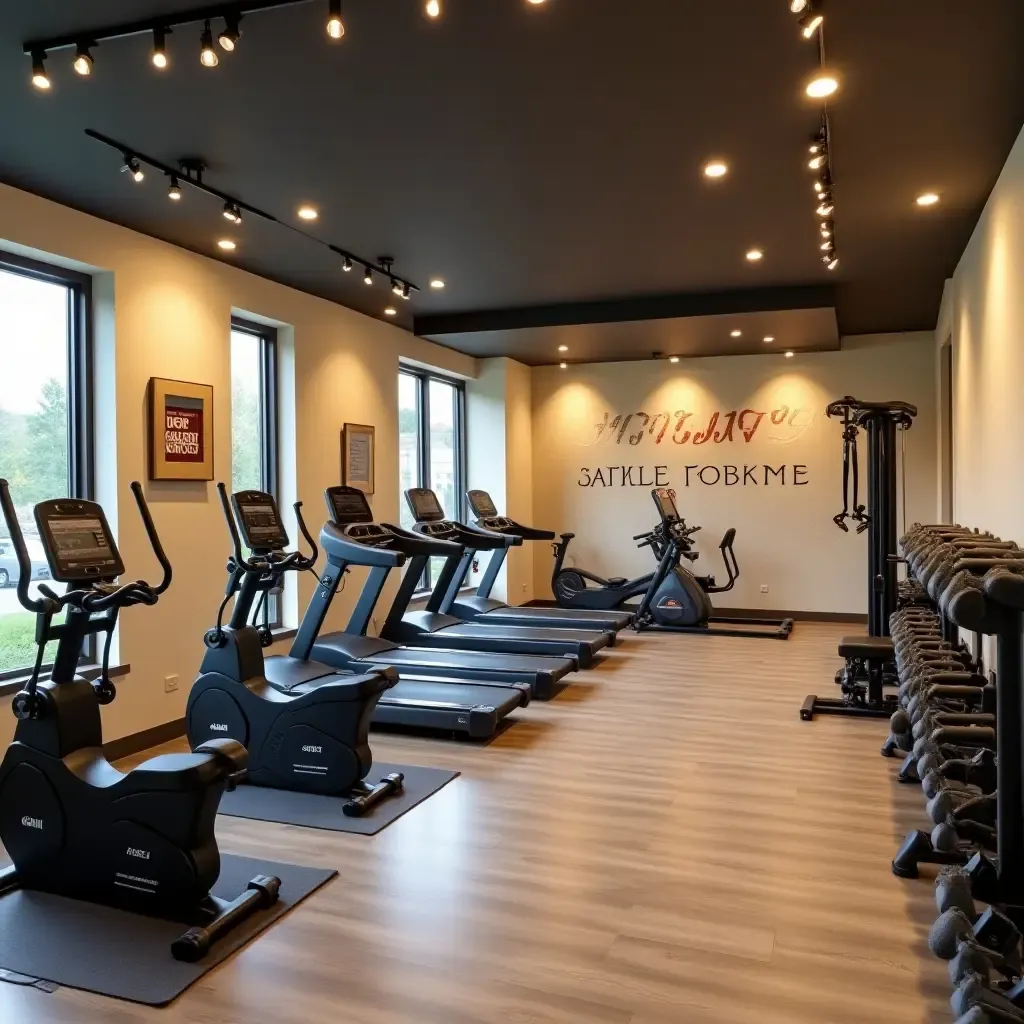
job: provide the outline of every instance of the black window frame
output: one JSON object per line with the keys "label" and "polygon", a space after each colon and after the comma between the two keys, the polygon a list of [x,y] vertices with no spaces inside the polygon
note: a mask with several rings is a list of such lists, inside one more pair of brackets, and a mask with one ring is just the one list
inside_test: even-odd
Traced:
{"label": "black window frame", "polygon": [[[9,252],[0,250],[0,270],[38,280],[60,285],[67,289],[67,399],[68,407],[67,428],[69,497],[92,501],[95,491],[95,452],[93,370],[94,365],[93,298],[93,280],[91,275]],[[32,665],[0,671],[0,684],[31,673]],[[81,661],[85,663],[95,662],[96,638],[92,635],[84,646]],[[46,662],[40,671],[48,672],[52,667],[52,662]]]}
{"label": "black window frame", "polygon": [[[465,522],[467,513],[466,482],[468,474],[466,424],[466,392],[465,381],[440,373],[400,363],[399,377],[404,375],[417,380],[418,442],[417,487],[432,488],[430,477],[430,417],[429,384],[434,381],[453,387],[455,392],[454,433],[453,442],[456,453],[455,464],[455,490],[457,497],[457,508],[444,510],[459,522]],[[431,591],[428,580],[429,562],[414,596],[423,596]],[[404,491],[399,497],[400,502],[405,500]]]}
{"label": "black window frame", "polygon": [[[259,341],[260,393],[259,453],[260,479],[260,489],[269,494],[280,504],[279,416],[278,361],[278,330],[274,327],[237,316],[231,316],[230,331],[252,336]],[[269,595],[270,605],[269,627],[274,630],[283,628],[283,604],[278,595]]]}

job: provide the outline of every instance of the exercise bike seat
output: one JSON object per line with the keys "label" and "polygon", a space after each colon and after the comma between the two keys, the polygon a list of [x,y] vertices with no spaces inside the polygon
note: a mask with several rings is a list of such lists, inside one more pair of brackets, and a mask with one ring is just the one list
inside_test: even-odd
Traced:
{"label": "exercise bike seat", "polygon": [[624,587],[629,581],[627,578],[619,577],[612,577],[607,579],[607,586],[613,588]]}
{"label": "exercise bike seat", "polygon": [[398,681],[398,672],[390,666],[362,674],[341,673],[325,664],[283,656],[265,658],[264,667],[264,677],[271,688],[283,694],[290,696],[311,692],[327,684],[331,685],[333,694],[344,700],[356,700],[388,689]]}
{"label": "exercise bike seat", "polygon": [[569,541],[575,538],[576,535],[573,533],[562,533],[559,538],[564,541]]}

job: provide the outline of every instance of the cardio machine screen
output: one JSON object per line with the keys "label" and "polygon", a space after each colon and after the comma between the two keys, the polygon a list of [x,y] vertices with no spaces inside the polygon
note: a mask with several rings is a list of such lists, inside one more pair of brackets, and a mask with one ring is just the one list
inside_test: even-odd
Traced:
{"label": "cardio machine screen", "polygon": [[79,516],[56,517],[43,519],[43,541],[54,578],[61,582],[72,582],[87,579],[112,579],[122,574],[124,569],[104,523],[98,516],[86,514]]}
{"label": "cardio machine screen", "polygon": [[444,511],[433,490],[422,488],[406,490],[406,499],[417,523],[444,521],[445,517]]}
{"label": "cardio machine screen", "polygon": [[470,490],[467,495],[472,510],[477,518],[482,519],[497,518],[498,512],[488,492],[480,490]]}
{"label": "cardio machine screen", "polygon": [[273,496],[264,492],[254,491],[244,491],[232,495],[232,501],[243,542],[252,551],[266,552],[285,549],[289,542],[288,536],[285,531]]}
{"label": "cardio machine screen", "polygon": [[335,524],[340,526],[373,522],[373,514],[364,492],[355,488],[338,486],[328,489],[326,493],[329,514]]}
{"label": "cardio machine screen", "polygon": [[676,505],[674,492],[666,488],[657,488],[652,491],[652,495],[661,517],[663,521],[679,520],[680,516]]}

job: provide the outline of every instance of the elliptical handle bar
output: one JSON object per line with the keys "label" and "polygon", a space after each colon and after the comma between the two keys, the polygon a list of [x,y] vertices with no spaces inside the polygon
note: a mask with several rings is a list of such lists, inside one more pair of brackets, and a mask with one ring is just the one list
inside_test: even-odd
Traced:
{"label": "elliptical handle bar", "polygon": [[308,529],[301,512],[303,505],[302,501],[293,502],[293,508],[299,529],[312,551],[310,556],[303,556],[298,550],[293,554],[297,556],[292,564],[303,571],[309,569],[316,565],[319,554],[318,546]]}
{"label": "elliptical handle bar", "polygon": [[218,481],[217,488],[221,502],[223,512],[228,528],[233,548],[233,556],[236,564],[246,571],[257,572],[256,564],[245,559],[242,554],[241,541],[230,505],[225,484]]}
{"label": "elliptical handle bar", "polygon": [[149,540],[154,553],[163,570],[163,577],[159,585],[150,588],[155,596],[163,594],[169,587],[172,581],[173,573],[172,567],[166,555],[152,519],[142,485],[139,481],[133,481],[130,486],[132,491]]}
{"label": "elliptical handle bar", "polygon": [[19,569],[19,576],[17,586],[17,595],[20,603],[30,612],[39,613],[46,609],[46,601],[38,599],[30,599],[28,591],[31,576],[31,562],[9,491],[9,485],[7,479],[0,479],[0,506],[14,546]]}

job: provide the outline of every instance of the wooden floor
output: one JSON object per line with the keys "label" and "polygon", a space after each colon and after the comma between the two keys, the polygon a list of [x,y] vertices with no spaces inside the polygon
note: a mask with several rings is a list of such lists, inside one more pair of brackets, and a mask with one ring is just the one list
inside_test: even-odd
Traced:
{"label": "wooden floor", "polygon": [[222,818],[217,828],[223,850],[339,869],[341,876],[165,1010],[153,1010],[64,989],[50,995],[0,984],[0,1020],[36,1024],[158,1021],[197,1024],[441,1024],[850,1024],[894,1020],[906,1024],[950,1020],[944,966],[927,954],[926,934],[934,915],[932,884],[895,880],[888,867],[899,838],[925,821],[920,790],[895,783],[895,764],[878,756],[885,723],[823,719],[801,724],[797,709],[808,691],[833,696],[838,626],[798,623],[790,642],[661,635],[633,636],[550,705],[536,703],[489,747],[374,733],[378,759],[460,769],[462,777],[374,839]]}

